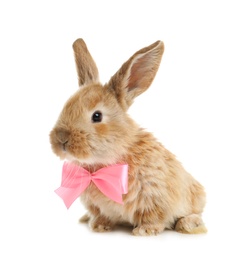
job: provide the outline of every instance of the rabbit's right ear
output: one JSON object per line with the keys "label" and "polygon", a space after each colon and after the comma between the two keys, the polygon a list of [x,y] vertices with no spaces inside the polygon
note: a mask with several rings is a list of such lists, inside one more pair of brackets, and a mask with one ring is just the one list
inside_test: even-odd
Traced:
{"label": "rabbit's right ear", "polygon": [[78,39],[73,43],[73,47],[76,65],[78,76],[79,87],[85,84],[97,82],[99,81],[99,75],[97,67],[94,60],[89,52],[87,47],[83,39]]}
{"label": "rabbit's right ear", "polygon": [[110,80],[108,84],[109,89],[114,92],[117,99],[123,109],[127,110],[132,103],[135,97],[136,97],[148,89],[152,82],[154,78],[159,67],[164,50],[164,44],[160,41],[156,41],[156,42],[147,47],[144,48],[135,53],[129,60],[125,62],[117,72],[113,76]]}

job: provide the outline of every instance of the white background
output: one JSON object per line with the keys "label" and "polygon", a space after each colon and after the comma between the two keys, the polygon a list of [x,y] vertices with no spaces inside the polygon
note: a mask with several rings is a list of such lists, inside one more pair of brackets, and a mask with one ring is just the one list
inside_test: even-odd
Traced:
{"label": "white background", "polygon": [[[178,1],[125,1],[90,0],[84,1],[16,1],[0,1],[0,131],[1,135],[0,204],[0,259],[137,259],[141,258],[172,259],[242,259],[241,244],[241,208],[242,190],[241,186],[242,160],[241,116],[242,58],[242,14],[241,1],[228,0]],[[133,237],[130,229],[117,229],[110,233],[97,234],[90,231],[87,226],[78,224],[78,218],[86,211],[77,199],[68,211],[61,200],[53,192],[60,184],[62,162],[52,153],[49,142],[49,133],[65,101],[77,88],[77,79],[72,49],[73,40],[80,37],[85,40],[99,68],[101,82],[105,83],[134,52],[160,39],[165,43],[165,53],[157,75],[150,89],[136,100],[129,112],[137,122],[151,132],[170,150],[175,154],[189,172],[205,186],[207,193],[207,205],[204,212],[204,220],[209,230],[206,235],[184,235],[171,231],[167,231],[155,237]]]}

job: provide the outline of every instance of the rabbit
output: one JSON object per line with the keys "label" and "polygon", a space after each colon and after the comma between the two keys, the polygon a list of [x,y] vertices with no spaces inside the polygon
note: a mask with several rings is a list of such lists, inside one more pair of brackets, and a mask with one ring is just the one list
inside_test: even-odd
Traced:
{"label": "rabbit", "polygon": [[208,232],[201,216],[206,203],[206,193],[204,187],[187,172],[173,154],[168,150],[155,138],[153,134],[140,127],[130,116],[127,112],[134,99],[149,88],[158,70],[164,50],[164,45],[163,41],[157,41],[147,47],[141,49],[130,57],[111,78],[108,82],[102,85],[99,80],[99,74],[98,69],[83,39],[77,39],[73,44],[74,55],[78,77],[79,88],[67,101],[62,110],[56,123],[50,133],[50,141],[52,150],[59,158],[81,166],[93,172],[106,166],[125,162],[128,166],[128,193],[123,195],[123,205],[108,198],[92,183],[80,196],[81,200],[88,212],[79,221],[87,222],[92,231],[103,232],[112,230],[115,226],[127,224],[131,226],[133,235],[140,236],[158,235],[166,229],[174,230],[181,233],[194,234]]}

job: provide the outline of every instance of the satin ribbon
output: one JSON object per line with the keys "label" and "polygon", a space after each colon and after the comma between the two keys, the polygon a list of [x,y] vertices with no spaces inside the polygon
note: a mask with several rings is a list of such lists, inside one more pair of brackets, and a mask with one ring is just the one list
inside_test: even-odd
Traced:
{"label": "satin ribbon", "polygon": [[123,204],[122,198],[122,194],[126,194],[128,191],[128,164],[117,164],[102,168],[95,172],[91,173],[85,169],[77,165],[65,162],[64,161],[62,172],[62,179],[61,186],[55,190],[55,193],[62,198],[62,199],[68,209],[71,205],[90,184],[92,181],[102,193],[109,198],[118,203]]}

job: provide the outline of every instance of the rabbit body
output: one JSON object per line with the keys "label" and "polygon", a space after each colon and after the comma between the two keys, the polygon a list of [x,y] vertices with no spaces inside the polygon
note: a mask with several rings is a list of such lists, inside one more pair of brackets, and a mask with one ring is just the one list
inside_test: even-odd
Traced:
{"label": "rabbit body", "polygon": [[129,168],[128,179],[128,193],[123,196],[123,205],[116,203],[101,193],[93,183],[81,194],[81,200],[89,211],[80,221],[88,221],[92,230],[100,232],[111,230],[116,224],[128,224],[133,226],[133,235],[155,235],[166,229],[173,229],[185,233],[198,233],[207,232],[201,217],[205,204],[205,192],[203,186],[190,175],[172,153],[167,150],[152,134],[139,127],[127,114],[127,110],[132,103],[135,97],[139,95],[149,87],[158,69],[164,49],[163,43],[159,41],[137,52],[126,62],[122,66],[106,85],[99,84],[97,67],[82,39],[78,39],[73,45],[76,61],[80,88],[66,103],[50,135],[50,141],[54,152],[62,159],[68,160],[83,167],[92,172],[108,165],[120,163],[127,163]]}

